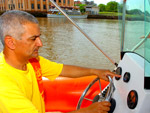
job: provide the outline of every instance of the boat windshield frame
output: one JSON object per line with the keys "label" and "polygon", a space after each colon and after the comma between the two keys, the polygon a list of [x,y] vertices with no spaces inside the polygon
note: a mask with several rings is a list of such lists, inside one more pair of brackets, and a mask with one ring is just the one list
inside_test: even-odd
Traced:
{"label": "boat windshield frame", "polygon": [[145,62],[142,62],[144,66],[144,76],[146,77],[150,77],[150,68],[149,70],[150,64],[150,0],[135,0],[137,1],[129,0],[121,0],[121,1],[119,5],[123,7],[118,7],[118,11],[123,15],[119,17],[120,28],[121,46],[121,58],[123,58],[123,55],[126,53],[133,53],[137,54],[142,57],[143,57],[144,61]]}
{"label": "boat windshield frame", "polygon": [[[132,9],[133,2],[134,4],[133,0],[122,0],[119,5],[123,7],[118,7],[118,12],[122,14],[122,16],[119,16],[120,35],[121,39],[121,53],[132,52],[137,54],[143,57],[149,62],[150,62],[150,54],[148,57],[146,48],[146,44],[147,45],[149,44],[150,36],[150,27],[148,27],[148,24],[150,24],[150,12],[146,11],[149,9],[150,9],[150,1],[148,0],[144,0],[141,2],[140,0],[136,0],[135,3],[134,7]],[[133,14],[134,12],[140,14]],[[135,27],[137,26],[138,28]],[[149,43],[147,44],[145,43]],[[138,3],[140,4],[137,4]]]}

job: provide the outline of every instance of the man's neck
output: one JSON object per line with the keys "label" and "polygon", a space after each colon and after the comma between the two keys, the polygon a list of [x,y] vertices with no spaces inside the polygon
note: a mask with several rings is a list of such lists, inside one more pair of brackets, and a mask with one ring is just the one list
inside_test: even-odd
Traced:
{"label": "man's neck", "polygon": [[25,71],[26,69],[27,71],[27,65],[26,65],[28,62],[29,61],[21,58],[22,57],[17,56],[12,52],[6,52],[5,50],[3,51],[4,57],[5,59],[8,64],[17,69]]}

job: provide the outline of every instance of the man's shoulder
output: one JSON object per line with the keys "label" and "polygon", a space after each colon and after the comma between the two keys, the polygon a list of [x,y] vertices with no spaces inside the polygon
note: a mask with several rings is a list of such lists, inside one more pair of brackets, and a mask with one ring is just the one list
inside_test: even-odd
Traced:
{"label": "man's shoulder", "polygon": [[3,64],[4,64],[4,56],[2,52],[0,54],[0,65]]}
{"label": "man's shoulder", "polygon": [[6,70],[5,65],[4,57],[2,53],[0,53],[0,74],[4,72]]}

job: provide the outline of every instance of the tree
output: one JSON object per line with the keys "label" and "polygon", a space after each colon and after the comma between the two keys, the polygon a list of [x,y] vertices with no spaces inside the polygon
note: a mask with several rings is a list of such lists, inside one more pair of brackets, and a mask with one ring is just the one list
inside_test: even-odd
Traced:
{"label": "tree", "polygon": [[147,11],[145,11],[145,15],[150,17],[150,13]]}
{"label": "tree", "polygon": [[111,12],[117,12],[118,11],[117,6],[118,8],[118,2],[112,1],[110,2],[108,2],[106,6],[106,11]]}
{"label": "tree", "polygon": [[133,9],[131,10],[127,10],[127,14],[134,15],[144,15],[144,13],[139,9]]}
{"label": "tree", "polygon": [[82,13],[86,12],[85,11],[85,6],[87,5],[83,4],[80,4],[79,6],[81,14]]}
{"label": "tree", "polygon": [[100,4],[98,5],[99,9],[100,12],[104,12],[105,10],[106,5],[102,4]]}

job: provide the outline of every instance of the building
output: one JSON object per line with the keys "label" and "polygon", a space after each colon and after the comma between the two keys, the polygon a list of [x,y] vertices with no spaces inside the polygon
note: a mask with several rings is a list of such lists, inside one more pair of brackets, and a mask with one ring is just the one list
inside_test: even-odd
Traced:
{"label": "building", "polygon": [[88,14],[91,15],[98,15],[99,13],[99,7],[95,6],[88,5],[87,7],[86,5],[86,9],[85,9]]}
{"label": "building", "polygon": [[86,5],[85,8],[85,12],[89,15],[98,15],[99,13],[99,6],[98,8],[97,4],[94,3],[94,0],[89,0],[91,1],[85,0],[81,0],[83,1],[77,0],[74,2],[74,3],[77,8],[77,5],[79,10],[79,5],[81,4],[85,4]]}
{"label": "building", "polygon": [[82,4],[82,2],[78,0],[79,1],[74,1],[74,5],[77,6],[81,4]]}
{"label": "building", "polygon": [[[50,8],[51,9],[55,8],[55,6],[49,1],[51,0],[0,0],[0,11],[15,10],[33,11],[44,12],[48,12]],[[73,9],[74,7],[74,0],[54,0],[60,7],[67,10],[68,9]]]}

